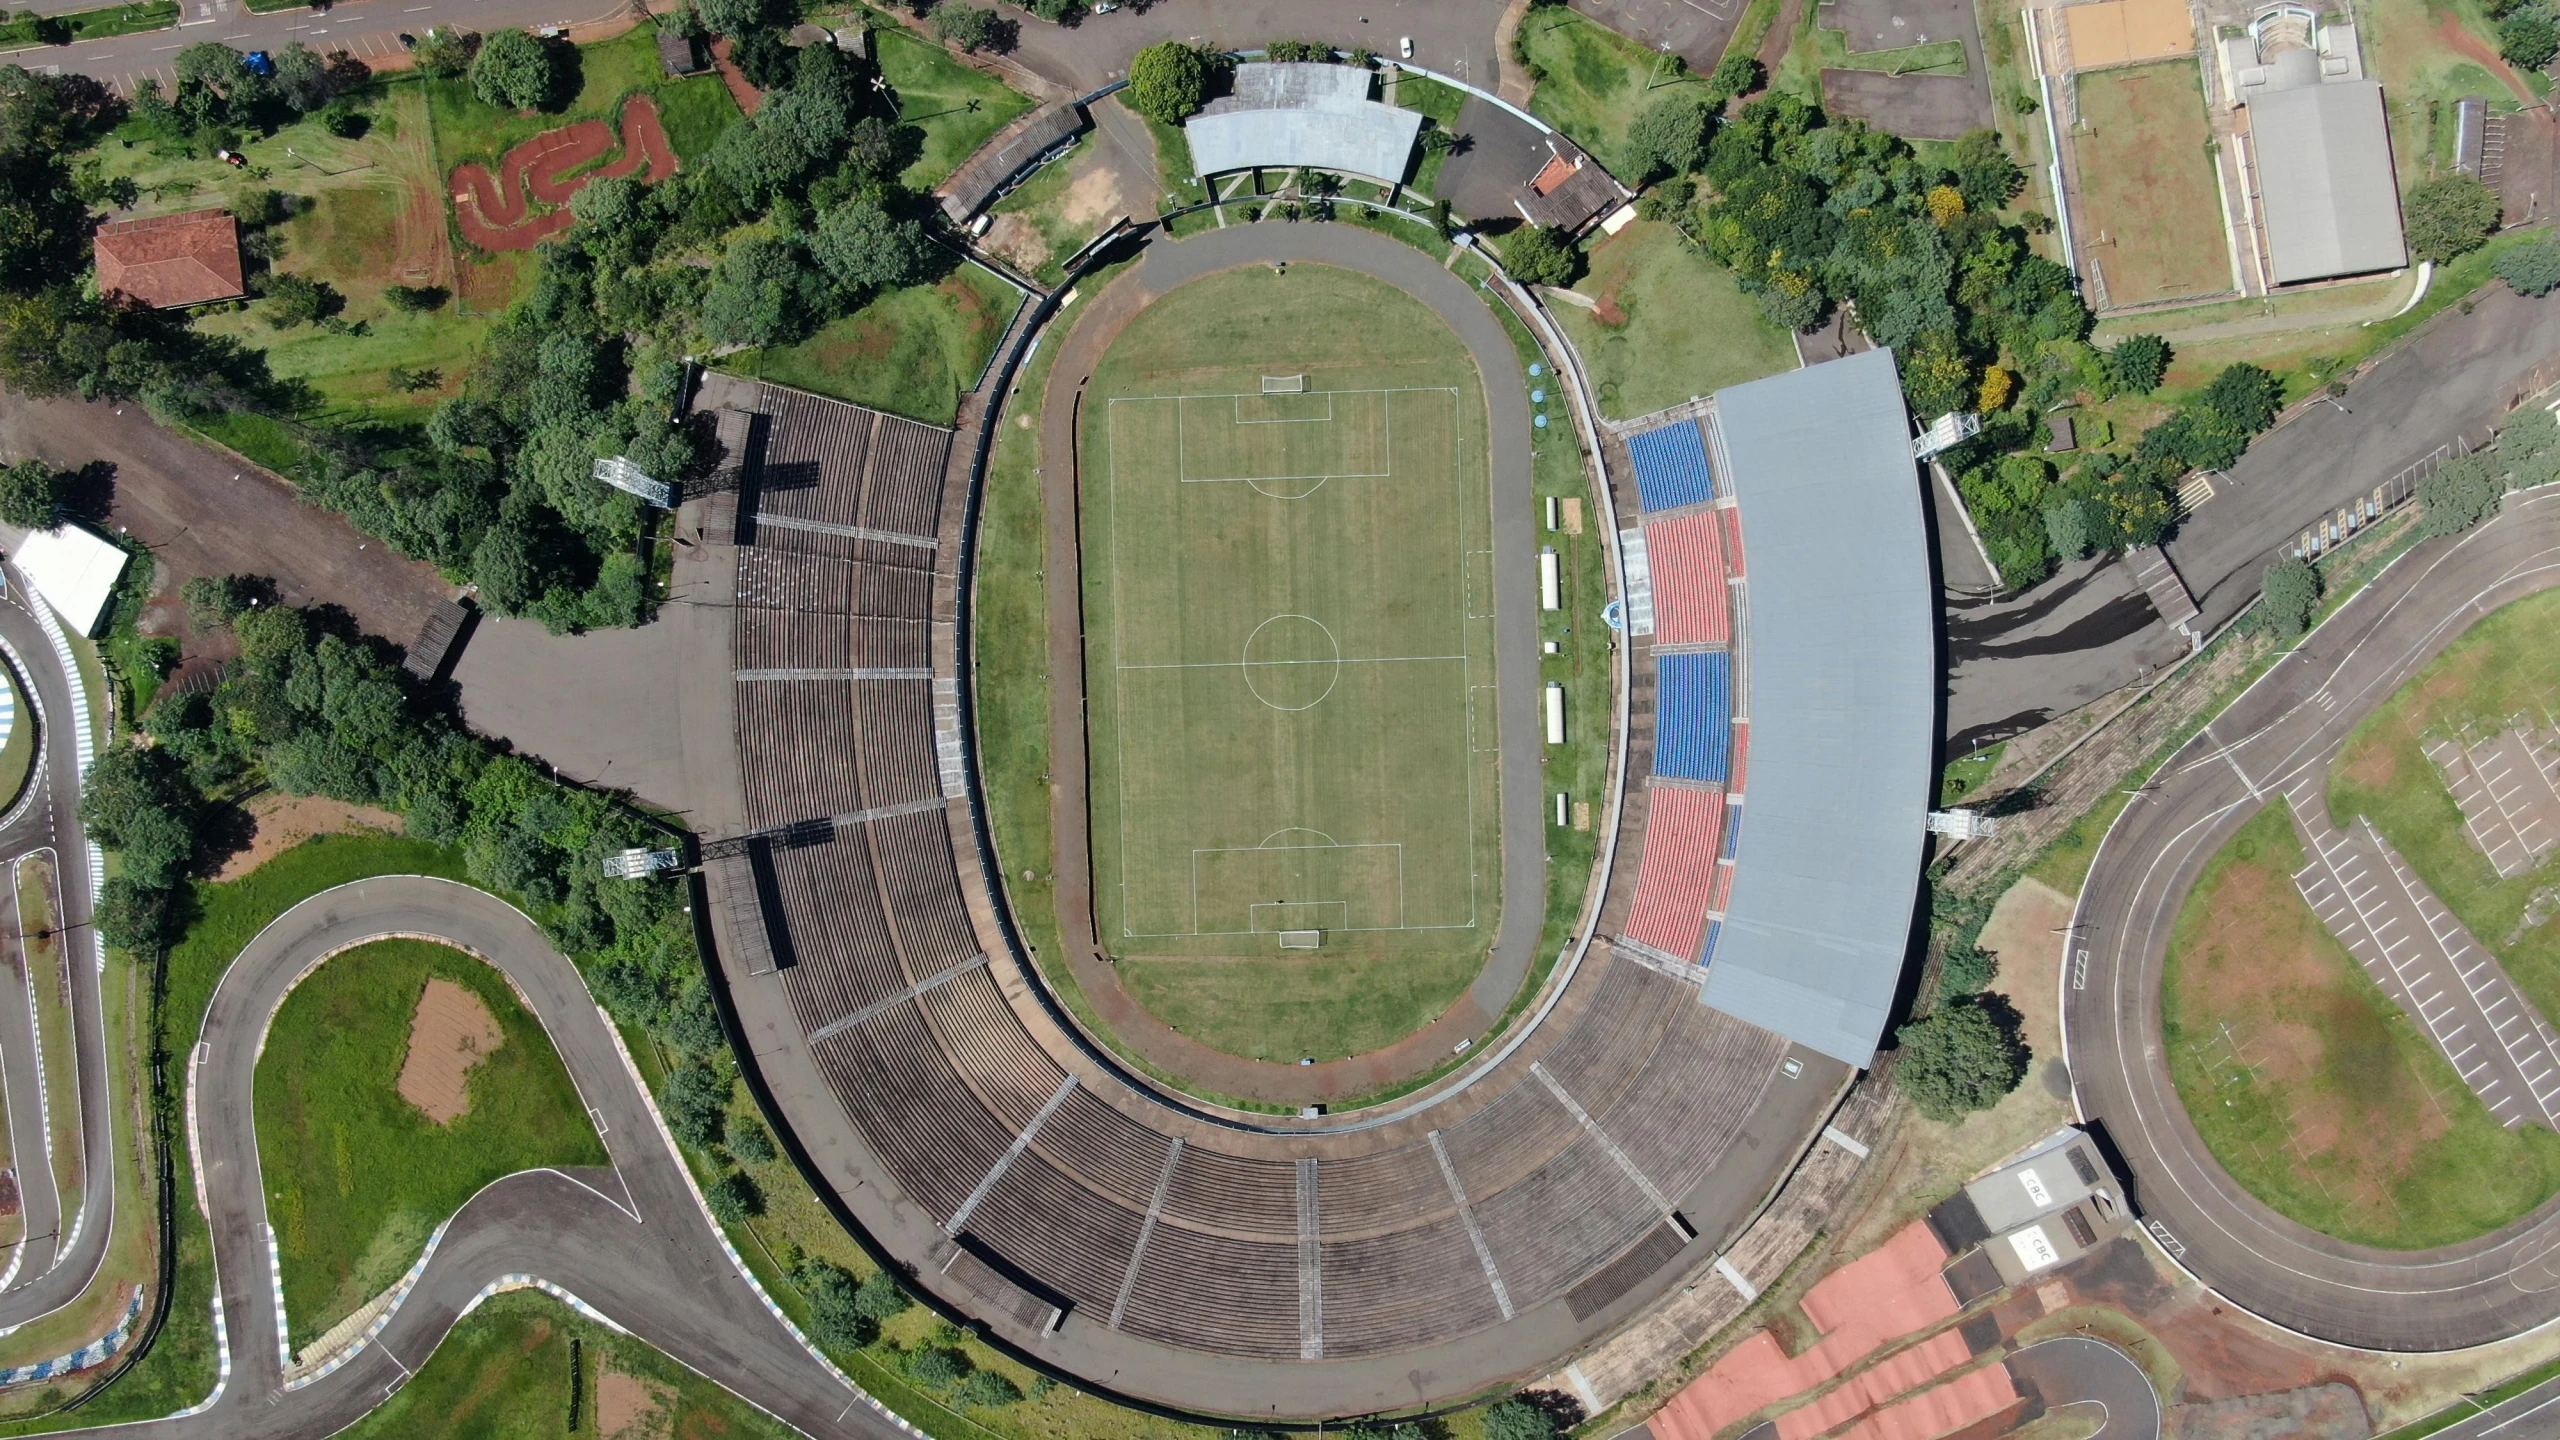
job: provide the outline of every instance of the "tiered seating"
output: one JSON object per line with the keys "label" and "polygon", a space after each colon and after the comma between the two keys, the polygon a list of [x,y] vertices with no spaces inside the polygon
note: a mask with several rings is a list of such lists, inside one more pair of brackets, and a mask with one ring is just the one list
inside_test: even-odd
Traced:
{"label": "tiered seating", "polygon": [[1714,479],[1700,427],[1693,421],[1683,421],[1658,429],[1629,435],[1626,440],[1644,510],[1653,511],[1703,503],[1716,498]]}
{"label": "tiered seating", "polygon": [[[1738,796],[1745,793],[1750,727],[1748,723],[1736,722],[1733,728],[1733,747],[1727,785],[1728,792]],[[1728,853],[1735,853],[1734,847],[1728,846]]]}
{"label": "tiered seating", "polygon": [[1641,861],[1632,909],[1622,933],[1645,945],[1683,959],[1698,958],[1719,866],[1716,862],[1725,828],[1724,796],[1721,792],[1659,785],[1650,791]]}
{"label": "tiered seating", "polygon": [[1731,656],[1724,651],[1663,654],[1656,658],[1660,676],[1654,774],[1721,784],[1728,778],[1732,742]]}
{"label": "tiered seating", "polygon": [[1726,644],[1731,641],[1730,604],[1723,524],[1714,511],[1701,511],[1647,524],[1643,535],[1651,568],[1655,645]]}

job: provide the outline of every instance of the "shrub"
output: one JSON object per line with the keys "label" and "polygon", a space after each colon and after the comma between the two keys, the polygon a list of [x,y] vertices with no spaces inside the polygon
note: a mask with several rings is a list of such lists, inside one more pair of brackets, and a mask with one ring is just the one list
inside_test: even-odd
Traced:
{"label": "shrub", "polygon": [[926,1344],[907,1354],[904,1368],[908,1378],[934,1389],[946,1389],[962,1380],[974,1370],[974,1366],[964,1352],[953,1346]]}
{"label": "shrub", "polygon": [[731,1170],[705,1189],[706,1204],[715,1217],[725,1223],[740,1223],[762,1214],[764,1210],[764,1198],[760,1188],[753,1179],[742,1171]]}
{"label": "shrub", "polygon": [[1558,226],[1524,226],[1505,241],[1502,251],[1502,262],[1514,278],[1525,285],[1567,286],[1580,274],[1581,256],[1570,235]]}
{"label": "shrub", "polygon": [[270,327],[281,330],[305,324],[316,324],[335,315],[344,308],[344,298],[328,283],[287,272],[276,271],[264,277],[259,287],[266,304],[264,315]]}
{"label": "shrub", "polygon": [[2511,489],[2531,488],[2560,478],[2560,416],[2537,404],[2516,412],[2499,432],[2495,450],[2501,479]]}
{"label": "shrub", "polygon": [[1712,73],[1709,84],[1712,91],[1728,97],[1734,97],[1753,93],[1760,88],[1765,78],[1765,69],[1755,57],[1737,52],[1725,55]]}
{"label": "shrub", "polygon": [[1631,128],[1629,143],[1636,173],[1632,178],[1638,185],[1666,175],[1684,175],[1699,168],[1705,159],[1712,112],[1698,95],[1678,92],[1650,105],[1638,115]]}
{"label": "shrub", "polygon": [[2503,488],[2482,461],[2467,456],[2449,460],[2419,484],[2418,495],[2423,511],[2419,535],[2428,538],[2457,533],[2481,522],[2498,511]]}
{"label": "shrub", "polygon": [[1967,1113],[1991,1108],[2015,1088],[2025,1075],[2031,1055],[2014,1030],[1980,1001],[1968,998],[1949,1001],[1933,1013],[1896,1031],[1900,1057],[1894,1079],[1924,1116],[1944,1122],[1958,1121]]}
{"label": "shrub", "polygon": [[2494,271],[2517,294],[2539,298],[2560,286],[2560,245],[2547,238],[2510,249],[2498,257]]}
{"label": "shrub", "polygon": [[32,458],[0,470],[0,522],[27,530],[50,530],[58,524],[63,485],[68,476],[56,472],[48,463]]}
{"label": "shrub", "polygon": [[1676,223],[1685,215],[1695,200],[1696,182],[1685,176],[1678,176],[1661,182],[1648,189],[1637,204],[1639,218],[1651,221],[1666,221]]}
{"label": "shrub", "polygon": [[553,103],[559,80],[559,68],[553,48],[526,31],[510,29],[489,36],[469,66],[472,87],[481,100],[494,106],[526,110],[543,108]]}
{"label": "shrub", "polygon": [[814,1337],[822,1347],[837,1350],[859,1350],[878,1339],[878,1323],[860,1311],[857,1301],[859,1290],[849,1271],[831,1263],[813,1260],[793,1268],[790,1279],[810,1302]]}
{"label": "shrub", "polygon": [[1143,48],[1130,62],[1128,84],[1121,97],[1139,113],[1165,124],[1178,124],[1199,110],[1206,96],[1208,69],[1206,60],[1195,47],[1176,41],[1165,41]]}
{"label": "shrub", "polygon": [[1523,1399],[1513,1398],[1498,1403],[1485,1410],[1481,1427],[1489,1440],[1555,1440],[1558,1430],[1554,1417],[1546,1410]]}
{"label": "shrub", "polygon": [[993,1407],[1014,1404],[1022,1399],[1022,1392],[1006,1377],[989,1370],[977,1370],[962,1380],[955,1397],[964,1405],[974,1407]]}
{"label": "shrub", "polygon": [[469,72],[482,40],[478,33],[449,26],[432,28],[421,39],[414,53],[417,67],[429,77],[449,79],[458,78]]}
{"label": "shrub", "polygon": [[2309,563],[2297,557],[2289,557],[2271,564],[2264,573],[2262,584],[2262,605],[2267,625],[2278,638],[2288,640],[2305,632],[2316,614],[2321,597],[2321,584],[2317,573]]}
{"label": "shrub", "polygon": [[2105,354],[2105,369],[2119,392],[2150,395],[2162,383],[2172,356],[2171,348],[2161,336],[2150,334],[2126,336]]}
{"label": "shrub", "polygon": [[668,1125],[678,1140],[698,1149],[710,1148],[724,1136],[730,1083],[708,1064],[697,1062],[678,1067],[668,1082],[663,1104]]}
{"label": "shrub", "polygon": [[2539,70],[2560,53],[2560,28],[2549,15],[2538,9],[2528,7],[2509,14],[2499,22],[2500,54],[2512,64],[2523,70]]}
{"label": "shrub", "polygon": [[1958,943],[1949,946],[1944,957],[1941,972],[1941,990],[1947,996],[1966,996],[1982,991],[1997,977],[1999,969],[1997,956],[1974,943]]}
{"label": "shrub", "polygon": [[856,1313],[876,1323],[884,1323],[911,1308],[914,1302],[893,1274],[886,1270],[879,1270],[866,1277],[859,1286],[853,1301]]}
{"label": "shrub", "polygon": [[440,309],[450,297],[450,291],[444,287],[434,285],[422,286],[392,285],[385,288],[383,298],[393,309],[406,313],[424,313]]}
{"label": "shrub", "polygon": [[751,1163],[761,1164],[773,1161],[778,1153],[772,1135],[761,1122],[749,1117],[732,1115],[727,1122],[725,1136],[727,1149],[739,1159]]}
{"label": "shrub", "polygon": [[2455,173],[2421,183],[2410,191],[2403,201],[2406,240],[2412,258],[2441,264],[2480,247],[2499,223],[2502,208],[2496,194],[2474,176]]}
{"label": "shrub", "polygon": [[1012,50],[1018,37],[1018,26],[993,11],[960,4],[941,4],[934,9],[931,20],[939,36],[961,45],[969,53],[985,50],[1001,53]]}

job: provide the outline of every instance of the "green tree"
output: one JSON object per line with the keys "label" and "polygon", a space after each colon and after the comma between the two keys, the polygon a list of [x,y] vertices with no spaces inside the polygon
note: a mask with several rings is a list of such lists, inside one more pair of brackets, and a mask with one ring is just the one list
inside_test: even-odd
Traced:
{"label": "green tree", "polygon": [[2476,458],[2465,456],[2448,460],[2419,484],[2418,497],[2423,511],[2419,534],[2424,538],[2453,534],[2470,528],[2498,512],[2503,489],[2485,464]]}
{"label": "green tree", "polygon": [[861,297],[917,283],[927,275],[936,252],[921,223],[892,216],[876,199],[859,194],[846,199],[821,216],[809,246],[819,263],[850,295]]}
{"label": "green tree", "polygon": [[2475,177],[2464,174],[2452,174],[2423,182],[2411,190],[2403,200],[2405,234],[2410,254],[2416,259],[2442,264],[2481,246],[2500,221],[2502,207],[2495,193]]}
{"label": "green tree", "polygon": [[726,1223],[740,1223],[762,1214],[765,1207],[762,1191],[753,1179],[742,1171],[732,1170],[721,1176],[705,1189],[705,1201],[714,1217]]}
{"label": "green tree", "polygon": [[669,1079],[662,1106],[671,1130],[679,1140],[698,1149],[708,1149],[723,1136],[731,1086],[711,1065],[695,1061],[678,1068]]}
{"label": "green tree", "polygon": [[470,64],[470,80],[475,93],[489,105],[530,111],[552,105],[559,82],[559,68],[553,48],[526,31],[510,29],[489,35]]}
{"label": "green tree", "polygon": [[1580,274],[1581,256],[1570,234],[1557,226],[1524,225],[1505,241],[1501,253],[1503,264],[1515,279],[1527,285],[1567,286]]}
{"label": "green tree", "polygon": [[1941,989],[1948,996],[1964,996],[1981,992],[1998,976],[1998,957],[1975,942],[1960,942],[1949,946],[1944,956],[1941,971]]}
{"label": "green tree", "polygon": [[975,1369],[965,1353],[954,1346],[926,1344],[908,1353],[904,1367],[907,1377],[933,1389],[946,1389],[960,1382]]}
{"label": "green tree", "polygon": [[271,327],[280,330],[316,323],[333,316],[344,308],[344,298],[328,283],[289,272],[275,271],[265,276],[260,283],[260,292],[264,300],[264,316]]}
{"label": "green tree", "polygon": [[893,1274],[884,1269],[875,1271],[860,1283],[853,1302],[858,1314],[876,1323],[884,1323],[911,1308],[914,1302]]}
{"label": "green tree", "polygon": [[2531,488],[2560,479],[2560,416],[2538,404],[2517,411],[2498,434],[2495,452],[2501,478],[2509,489]]}
{"label": "green tree", "polygon": [[1020,1389],[1004,1376],[989,1370],[977,1370],[963,1379],[955,1396],[966,1407],[998,1407],[1015,1403],[1023,1399]]}
{"label": "green tree", "polygon": [[1518,1397],[1496,1403],[1483,1413],[1482,1428],[1489,1440],[1555,1440],[1559,1432],[1555,1419],[1546,1409]]}
{"label": "green tree", "polygon": [[1724,56],[1713,71],[1709,83],[1711,92],[1727,97],[1737,97],[1758,91],[1765,78],[1765,69],[1755,57],[1735,51]]}
{"label": "green tree", "polygon": [[810,1302],[815,1339],[825,1348],[842,1351],[859,1350],[878,1339],[878,1321],[859,1310],[858,1288],[849,1271],[826,1261],[810,1260],[793,1269],[790,1279]]}
{"label": "green tree", "polygon": [[0,469],[0,523],[28,530],[50,530],[59,523],[59,511],[65,477],[41,460],[31,458]]}
{"label": "green tree", "polygon": [[2538,8],[2524,8],[2510,13],[2499,22],[2500,54],[2511,63],[2523,70],[2539,70],[2560,53],[2560,28],[2549,14]]}
{"label": "green tree", "polygon": [[1960,1121],[1967,1113],[1991,1108],[2017,1087],[2027,1071],[2031,1053],[2006,1024],[1981,1003],[1970,998],[1951,1000],[1926,1017],[1898,1028],[1897,1043],[1900,1053],[1894,1080],[1925,1117],[1944,1122]]}
{"label": "green tree", "polygon": [[2135,334],[2124,338],[2105,354],[2106,371],[2120,392],[2139,395],[2153,393],[2164,380],[2173,353],[2167,341],[2156,334]]}
{"label": "green tree", "polygon": [[750,236],[731,245],[715,268],[703,303],[702,324],[705,333],[720,343],[771,345],[800,339],[833,315],[828,277],[812,263],[807,251],[794,236]]}
{"label": "green tree", "polygon": [[1952,157],[1957,176],[1957,185],[1969,208],[1980,213],[2002,208],[2026,187],[2026,173],[2006,151],[1996,130],[1984,128],[1968,132],[1955,143]]}
{"label": "green tree", "polygon": [[1207,61],[1198,48],[1171,40],[1144,47],[1130,61],[1128,83],[1121,98],[1143,115],[1168,125],[1178,124],[1199,110],[1205,99],[1209,75]]}
{"label": "green tree", "polygon": [[940,37],[961,45],[969,53],[985,50],[1000,53],[1012,50],[1017,38],[1017,25],[993,11],[963,4],[939,3],[932,10],[932,22]]}
{"label": "green tree", "polygon": [[171,891],[141,886],[131,876],[117,875],[106,879],[93,918],[101,939],[112,948],[140,952],[154,950],[166,939],[173,908]]}
{"label": "green tree", "polygon": [[1712,112],[1699,95],[1683,91],[1654,102],[1639,114],[1630,129],[1629,150],[1636,173],[1630,179],[1640,185],[1670,175],[1684,175],[1699,168],[1705,162]]}
{"label": "green tree", "polygon": [[2560,286],[2560,244],[2546,238],[2512,248],[2499,255],[2495,263],[2495,272],[2517,294],[2539,298]]}
{"label": "green tree", "polygon": [[762,1123],[750,1117],[734,1115],[728,1119],[725,1135],[726,1146],[737,1158],[750,1163],[761,1164],[773,1161],[778,1153],[771,1134]]}
{"label": "green tree", "polygon": [[2262,580],[2262,602],[2268,625],[2279,638],[2288,640],[2306,631],[2317,612],[2321,597],[2321,584],[2316,569],[2299,557],[2287,557],[2268,566]]}
{"label": "green tree", "polygon": [[2201,403],[2252,435],[2268,429],[2280,409],[2281,383],[2267,370],[2244,361],[2224,368],[2200,396]]}
{"label": "green tree", "polygon": [[479,48],[481,37],[475,32],[451,26],[440,26],[431,29],[421,38],[414,54],[418,68],[429,77],[447,79],[460,78],[469,71]]}
{"label": "green tree", "polygon": [[693,0],[692,7],[704,28],[713,33],[734,38],[746,35],[751,31],[769,27],[773,22],[769,15],[766,0]]}

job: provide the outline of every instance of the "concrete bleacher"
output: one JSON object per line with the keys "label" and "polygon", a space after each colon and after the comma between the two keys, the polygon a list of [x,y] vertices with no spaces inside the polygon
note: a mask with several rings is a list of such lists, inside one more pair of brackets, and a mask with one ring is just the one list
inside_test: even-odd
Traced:
{"label": "concrete bleacher", "polygon": [[1715,498],[1718,493],[1703,434],[1697,421],[1683,420],[1657,429],[1629,434],[1625,440],[1644,509],[1651,512],[1705,503]]}
{"label": "concrete bleacher", "polygon": [[[728,630],[739,785],[756,878],[724,883],[732,933],[750,920],[775,942],[766,960],[818,1078],[876,1166],[882,1191],[945,1229],[942,1255],[994,1256],[1085,1324],[1192,1351],[1282,1362],[1387,1355],[1487,1329],[1591,1284],[1607,1284],[1574,1302],[1596,1315],[1685,1252],[1665,1215],[1727,1161],[1785,1049],[1783,1040],[1691,1003],[1674,982],[1601,946],[1590,953],[1590,1001],[1559,1016],[1535,1077],[1524,1064],[1435,1127],[1399,1125],[1309,1159],[1302,1140],[1201,1125],[1092,1070],[1020,997],[1021,973],[983,917],[974,857],[953,849],[956,820],[937,751],[936,685],[952,685],[948,592],[954,582],[948,433],[776,388],[727,381],[721,405],[754,407],[752,458],[742,463],[735,603]],[[1708,788],[1657,786],[1639,900],[1691,913],[1652,931],[1694,956],[1726,826],[1724,796]],[[1724,652],[1661,656],[1663,694],[1689,695],[1690,666],[1724,667]],[[1702,726],[1704,693],[1666,711],[1666,722]],[[1716,546],[1718,520],[1670,521]],[[919,1264],[920,1274],[957,1275],[958,1261]]]}
{"label": "concrete bleacher", "polygon": [[1725,556],[1725,524],[1714,511],[1699,511],[1653,522],[1644,527],[1644,541],[1651,572],[1653,630],[1655,645],[1727,644],[1732,640],[1730,582],[1733,572]]}
{"label": "concrete bleacher", "polygon": [[1722,651],[1664,653],[1655,658],[1660,674],[1654,773],[1661,776],[1722,784],[1729,777],[1733,743],[1733,697],[1731,691],[1731,656]]}
{"label": "concrete bleacher", "polygon": [[1685,961],[1699,957],[1727,821],[1723,792],[1662,785],[1651,792],[1633,909],[1623,931],[1628,937]]}

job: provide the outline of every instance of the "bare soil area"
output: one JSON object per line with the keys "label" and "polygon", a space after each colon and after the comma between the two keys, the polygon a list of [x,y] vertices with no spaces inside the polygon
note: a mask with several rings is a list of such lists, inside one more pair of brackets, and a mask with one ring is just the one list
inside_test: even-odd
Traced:
{"label": "bare soil area", "polygon": [[214,877],[216,881],[240,880],[275,855],[320,835],[377,831],[398,834],[402,828],[402,818],[390,811],[319,797],[299,797],[269,791],[252,798],[242,807],[249,819],[246,841],[230,854]]}
{"label": "bare soil area", "polygon": [[419,1002],[397,1088],[402,1097],[439,1124],[450,1124],[469,1110],[468,1082],[471,1071],[503,1042],[503,1032],[485,1004],[469,990],[440,978],[430,978]]}
{"label": "bare soil area", "polygon": [[664,1385],[608,1368],[599,1372],[596,1388],[596,1428],[601,1440],[650,1440],[668,1433],[668,1403],[672,1395]]}

